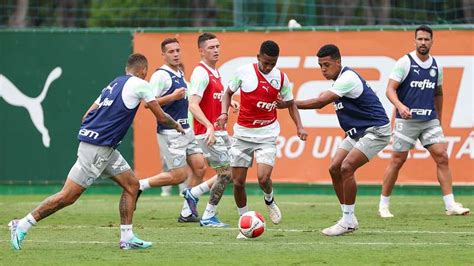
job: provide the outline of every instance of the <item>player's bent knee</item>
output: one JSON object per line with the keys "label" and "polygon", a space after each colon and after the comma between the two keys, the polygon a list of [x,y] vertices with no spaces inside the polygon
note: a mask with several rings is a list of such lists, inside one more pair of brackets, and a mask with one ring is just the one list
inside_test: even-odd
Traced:
{"label": "player's bent knee", "polygon": [[393,157],[391,162],[391,166],[394,168],[399,169],[403,166],[406,161],[406,157],[402,157],[396,156],[397,157]]}
{"label": "player's bent knee", "polygon": [[329,168],[329,173],[330,171],[331,176],[335,175],[337,175],[335,176],[340,175],[341,171],[341,165],[339,164],[331,164]]}
{"label": "player's bent knee", "polygon": [[355,169],[350,163],[344,162],[341,164],[340,171],[342,176],[347,178],[348,177],[352,176],[354,173]]}
{"label": "player's bent knee", "polygon": [[437,165],[442,166],[447,166],[449,164],[449,160],[448,156],[446,152],[441,152],[443,153],[437,154],[434,156],[433,157]]}
{"label": "player's bent knee", "polygon": [[245,182],[244,179],[234,178],[236,179],[233,179],[234,188],[235,187],[243,187],[245,186]]}
{"label": "player's bent knee", "polygon": [[207,168],[204,164],[203,166],[198,168],[194,170],[195,175],[199,178],[202,179],[205,175]]}

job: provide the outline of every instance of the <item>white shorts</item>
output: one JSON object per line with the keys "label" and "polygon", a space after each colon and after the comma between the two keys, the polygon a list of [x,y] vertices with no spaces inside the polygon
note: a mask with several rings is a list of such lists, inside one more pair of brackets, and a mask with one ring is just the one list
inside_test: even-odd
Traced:
{"label": "white shorts", "polygon": [[208,146],[205,139],[205,135],[196,136],[197,141],[203,152],[204,156],[207,160],[209,166],[215,169],[223,167],[228,167],[230,164],[230,151],[231,143],[227,132],[220,132],[216,131],[215,135],[216,141],[212,146]]}
{"label": "white shorts", "polygon": [[419,139],[421,143],[425,148],[433,144],[441,143],[445,143],[445,138],[439,120],[435,119],[427,121],[413,120],[406,120],[396,118],[393,133],[393,151],[398,152],[404,152],[409,150],[413,148],[417,140]]}
{"label": "white shorts", "polygon": [[95,145],[80,141],[77,154],[77,160],[69,172],[68,177],[77,184],[85,188],[87,188],[94,183],[94,181],[100,177],[104,178],[116,176],[131,169],[129,165],[119,152],[111,147]]}
{"label": "white shorts", "polygon": [[245,167],[247,168],[252,166],[254,155],[255,155],[257,164],[266,164],[274,167],[277,152],[276,145],[276,137],[258,138],[252,138],[236,136],[234,134],[234,140],[231,149],[231,167]]}
{"label": "white shorts", "polygon": [[389,144],[390,138],[390,124],[378,127],[371,127],[366,129],[364,134],[362,137],[355,139],[349,138],[351,137],[346,137],[340,145],[339,148],[350,151],[354,148],[356,148],[362,152],[369,160],[372,158],[382,150]]}
{"label": "white shorts", "polygon": [[203,153],[196,140],[192,129],[187,129],[185,135],[180,133],[175,130],[164,130],[157,134],[158,141],[160,148],[160,156],[163,162],[164,170],[167,171],[174,169],[180,168],[187,165],[186,157],[190,155],[199,153]]}

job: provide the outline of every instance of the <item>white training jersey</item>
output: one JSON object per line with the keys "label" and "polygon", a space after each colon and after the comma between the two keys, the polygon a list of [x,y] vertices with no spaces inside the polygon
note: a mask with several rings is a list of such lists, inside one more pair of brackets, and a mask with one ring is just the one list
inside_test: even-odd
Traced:
{"label": "white training jersey", "polygon": [[[173,82],[169,73],[165,71],[161,70],[156,70],[152,75],[150,79],[150,83],[153,88],[156,92],[156,97],[161,97],[166,94],[171,87]],[[178,77],[181,78],[184,74],[180,71],[175,71],[167,65],[163,65],[159,68],[169,71],[174,74]]]}
{"label": "white training jersey", "polygon": [[[195,67],[191,76],[190,82],[190,86],[189,95],[196,95],[202,97],[209,83],[209,76],[207,71],[201,66],[199,65]],[[200,63],[206,66],[216,78],[220,78],[219,74],[217,70],[212,68],[206,64],[202,61]]]}
{"label": "white training jersey", "polygon": [[[253,92],[258,86],[259,81],[254,68],[253,64],[247,64],[238,68],[230,80],[228,87],[231,91],[235,92],[239,89],[247,93]],[[249,128],[242,126],[237,123],[234,124],[234,135],[245,137],[256,137],[260,138],[275,137],[280,134],[280,126],[277,119],[271,124],[263,127],[255,128]],[[265,79],[276,89],[281,91],[279,93],[283,100],[284,101],[289,101],[293,100],[293,96],[289,79],[285,73],[284,76],[283,87],[281,84],[281,74],[279,69],[275,67],[270,73],[266,74],[260,72]]]}
{"label": "white training jersey", "polygon": [[[122,99],[125,105],[129,109],[133,109],[139,105],[142,98],[145,102],[149,102],[155,100],[155,91],[150,84],[146,81],[138,77],[132,76],[126,82],[123,88],[122,93]],[[95,101],[96,104],[100,105],[101,94]]]}
{"label": "white training jersey", "polygon": [[[400,83],[404,81],[408,75],[410,70],[410,66],[411,64],[408,55],[405,55],[399,59],[396,63],[389,77],[391,79],[396,81]],[[419,66],[425,69],[429,69],[432,65],[433,61],[433,57],[429,56],[428,60],[424,61],[421,61],[416,54],[416,51],[411,51],[410,55]],[[438,69],[438,83],[437,81],[438,86],[441,86],[443,81],[443,74],[442,67],[438,61],[436,61]]]}
{"label": "white training jersey", "polygon": [[342,65],[341,72],[337,78],[334,82],[332,86],[329,90],[340,97],[346,96],[345,97],[353,99],[358,98],[363,92],[364,87],[361,80],[354,71],[348,71],[342,72],[343,67]]}

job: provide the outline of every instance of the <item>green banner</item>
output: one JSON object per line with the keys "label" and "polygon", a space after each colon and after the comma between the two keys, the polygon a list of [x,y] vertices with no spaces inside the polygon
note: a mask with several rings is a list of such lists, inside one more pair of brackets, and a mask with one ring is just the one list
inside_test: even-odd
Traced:
{"label": "green banner", "polygon": [[[75,161],[78,143],[77,136],[82,116],[107,84],[117,76],[123,74],[127,57],[132,51],[130,32],[90,32],[0,31],[0,183],[20,183],[29,182],[36,183],[63,182]],[[128,162],[132,164],[132,135],[130,130],[119,149]]]}

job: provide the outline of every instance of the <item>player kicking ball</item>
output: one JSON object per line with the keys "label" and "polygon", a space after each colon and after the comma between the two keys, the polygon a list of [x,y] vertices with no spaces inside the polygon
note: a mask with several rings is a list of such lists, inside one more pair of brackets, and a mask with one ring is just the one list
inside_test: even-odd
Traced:
{"label": "player kicking ball", "polygon": [[[280,132],[280,126],[277,120],[277,103],[279,98],[287,108],[296,127],[298,136],[303,142],[307,139],[307,134],[302,125],[298,110],[295,104],[287,75],[275,67],[279,56],[279,45],[273,41],[269,40],[262,43],[257,57],[258,63],[245,65],[239,68],[232,79],[222,99],[222,114],[217,118],[217,123],[220,128],[224,129],[228,119],[228,111],[233,93],[240,89],[241,95],[241,107],[237,122],[234,126],[234,142],[231,147],[231,164],[234,187],[234,196],[240,217],[248,211],[245,187],[247,171],[252,165],[254,155],[257,163],[257,175],[259,184],[264,193],[264,200],[269,212],[270,218],[274,224],[278,224],[282,217],[281,212],[274,199],[271,176],[276,157],[276,139]],[[247,238],[239,232],[238,239]]]}
{"label": "player kicking ball", "polygon": [[116,148],[117,148],[131,125],[142,99],[146,102],[149,108],[155,116],[158,122],[183,133],[183,128],[161,109],[149,84],[144,80],[148,67],[147,59],[142,54],[131,54],[128,59],[126,67],[126,74],[116,78],[103,89],[100,95],[87,111],[84,116],[78,136],[80,142],[77,153],[77,160],[71,169],[61,191],[47,198],[36,208],[20,220],[12,220],[9,224],[11,235],[11,245],[13,249],[18,250],[22,249],[22,244],[29,230],[40,221],[67,206],[72,205],[91,184],[100,177],[109,177],[124,189],[120,200],[119,207],[121,224],[120,229],[121,235],[119,245],[120,249],[142,249],[151,247],[152,243],[138,238],[133,232],[132,220],[139,186],[139,182],[129,165]]}

